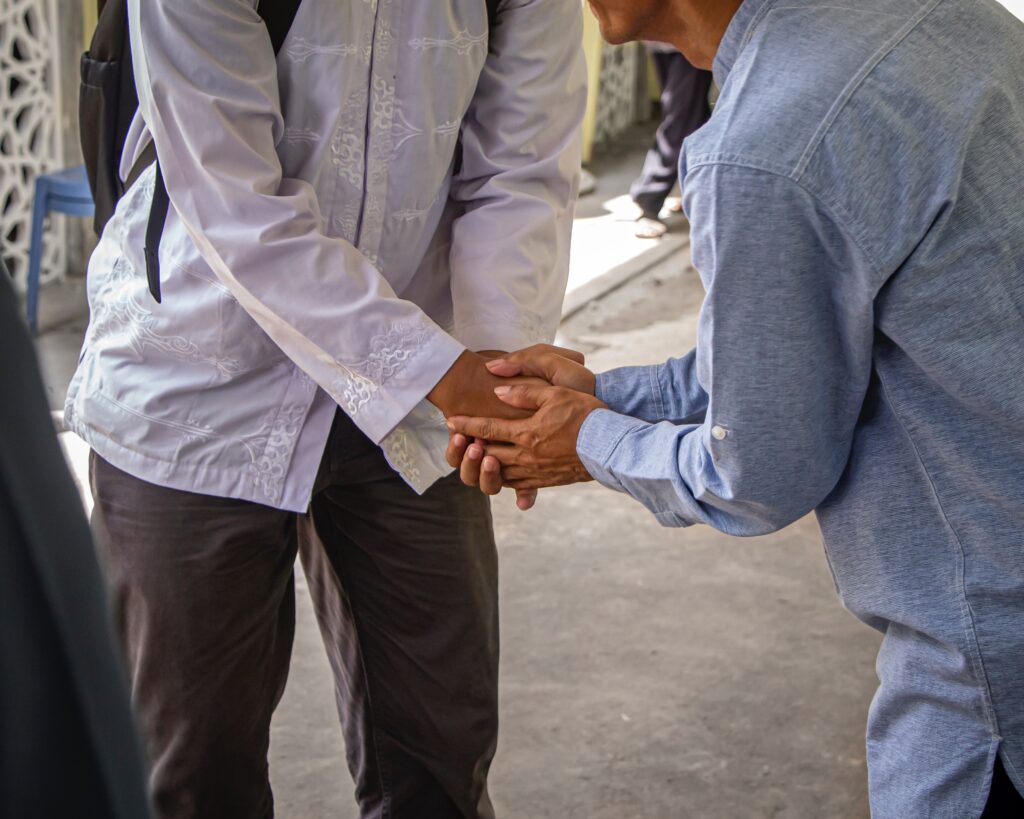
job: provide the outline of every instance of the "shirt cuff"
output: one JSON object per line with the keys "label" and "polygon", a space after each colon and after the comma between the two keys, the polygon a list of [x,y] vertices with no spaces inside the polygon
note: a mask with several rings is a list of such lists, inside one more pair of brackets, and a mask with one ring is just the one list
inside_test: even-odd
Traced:
{"label": "shirt cuff", "polygon": [[608,487],[620,491],[626,491],[615,475],[611,462],[613,454],[621,441],[630,433],[648,426],[645,422],[605,409],[597,409],[590,413],[581,427],[577,441],[577,453],[586,469],[593,478]]}
{"label": "shirt cuff", "polygon": [[443,414],[430,401],[422,400],[404,420],[381,441],[380,446],[388,462],[417,494],[422,494],[439,479],[451,473],[453,469],[446,463],[445,456],[449,435]]}
{"label": "shirt cuff", "polygon": [[595,395],[611,409],[622,414],[650,420],[661,420],[665,418],[664,403],[659,378],[661,365],[649,365],[618,368],[597,375]]}
{"label": "shirt cuff", "polygon": [[339,373],[330,385],[329,394],[371,440],[378,444],[408,416],[445,375],[465,349],[461,344],[428,320],[422,319],[392,329],[387,333],[374,337],[370,342],[371,353],[365,360],[356,364],[336,363]]}

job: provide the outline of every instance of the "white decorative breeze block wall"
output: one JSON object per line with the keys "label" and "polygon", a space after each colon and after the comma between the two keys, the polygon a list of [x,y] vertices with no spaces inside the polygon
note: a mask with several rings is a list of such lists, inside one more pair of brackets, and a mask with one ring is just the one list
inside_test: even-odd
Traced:
{"label": "white decorative breeze block wall", "polygon": [[[59,40],[57,29],[57,0],[0,0],[0,243],[4,257],[20,290],[24,287],[28,261],[34,181],[36,174],[59,168],[62,154],[60,108]],[[54,278],[64,273],[65,255],[63,231],[48,230],[44,246],[43,279]]]}
{"label": "white decorative breeze block wall", "polygon": [[613,139],[637,121],[637,95],[640,73],[645,67],[645,56],[641,45],[636,42],[619,46],[605,45],[602,60],[594,139],[597,144]]}

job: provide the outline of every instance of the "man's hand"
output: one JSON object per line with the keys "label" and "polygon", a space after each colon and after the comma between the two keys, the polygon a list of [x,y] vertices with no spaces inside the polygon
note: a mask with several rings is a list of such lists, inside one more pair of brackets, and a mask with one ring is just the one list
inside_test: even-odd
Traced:
{"label": "man's hand", "polygon": [[572,350],[548,345],[540,344],[488,361],[486,365],[488,370],[495,375],[503,377],[526,376],[541,378],[554,386],[564,387],[589,394],[594,396],[596,387],[596,375],[584,366],[585,362],[583,354]]}
{"label": "man's hand", "polygon": [[448,426],[453,433],[490,442],[485,444],[473,443],[468,448],[483,447],[483,462],[492,457],[500,466],[500,483],[493,468],[481,468],[480,484],[484,492],[500,484],[518,489],[534,489],[591,480],[576,451],[576,444],[580,429],[589,413],[606,405],[592,395],[562,387],[520,384],[497,387],[495,393],[503,402],[518,409],[535,411],[531,418],[510,421],[500,418],[473,418],[458,416],[449,418]]}
{"label": "man's hand", "polygon": [[[465,351],[427,397],[447,417],[456,412],[474,415],[498,414],[505,418],[521,418],[529,414],[498,401],[493,388],[505,382],[488,371],[484,364],[498,357],[504,356],[505,352],[488,350],[477,353]],[[481,484],[480,463],[483,459],[482,444],[471,451],[471,457],[465,458],[469,443],[464,436],[450,436],[447,457],[449,464],[463,472],[463,482],[473,485]],[[501,489],[500,466],[492,459],[488,459],[487,474],[484,482],[489,494],[497,494]],[[536,500],[537,490],[517,490],[517,504],[522,511],[531,508]],[[455,437],[459,439],[456,453]]]}
{"label": "man's hand", "polygon": [[[488,359],[487,367],[493,374],[505,377],[528,375],[543,378],[548,382],[594,394],[595,375],[584,367],[585,359],[582,353],[569,349],[543,344],[539,344],[511,354],[494,351],[484,351],[479,353]],[[470,439],[459,433],[451,433],[446,457],[452,467],[459,469],[461,478],[466,485],[477,486],[487,495],[497,495],[502,489],[501,464],[492,456],[484,456],[485,440],[478,438]],[[536,504],[537,489],[516,489],[517,507],[525,512]]]}
{"label": "man's hand", "polygon": [[487,359],[481,354],[465,351],[457,360],[428,395],[427,399],[437,407],[447,418],[456,415],[491,416],[508,419],[528,417],[529,413],[498,400],[494,393],[495,388],[505,382],[486,368]]}

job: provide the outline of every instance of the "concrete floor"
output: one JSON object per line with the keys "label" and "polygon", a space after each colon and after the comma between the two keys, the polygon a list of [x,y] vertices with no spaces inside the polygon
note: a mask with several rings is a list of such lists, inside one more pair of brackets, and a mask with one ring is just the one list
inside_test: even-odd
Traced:
{"label": "concrete floor", "polygon": [[[630,499],[591,484],[543,492],[536,509],[520,514],[506,495],[494,502],[501,561],[502,631],[502,735],[492,777],[492,793],[499,816],[508,819],[648,819],[788,817],[795,819],[855,819],[868,816],[863,738],[866,713],[875,685],[872,663],[879,639],[838,606],[814,519],[806,519],[774,536],[740,541],[706,529],[666,530]],[[272,773],[281,817],[355,819],[340,733],[334,717],[331,681],[303,584],[292,678],[274,723]],[[563,327],[560,342],[584,350],[595,369],[659,360],[690,348],[703,289],[684,252],[574,315]]]}

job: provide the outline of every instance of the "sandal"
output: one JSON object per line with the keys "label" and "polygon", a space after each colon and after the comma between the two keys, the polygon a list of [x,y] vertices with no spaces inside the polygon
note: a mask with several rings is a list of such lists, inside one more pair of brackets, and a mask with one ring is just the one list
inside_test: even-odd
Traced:
{"label": "sandal", "polygon": [[648,216],[642,215],[636,219],[634,233],[637,238],[648,239],[658,239],[664,236],[667,232],[668,228],[660,219]]}

